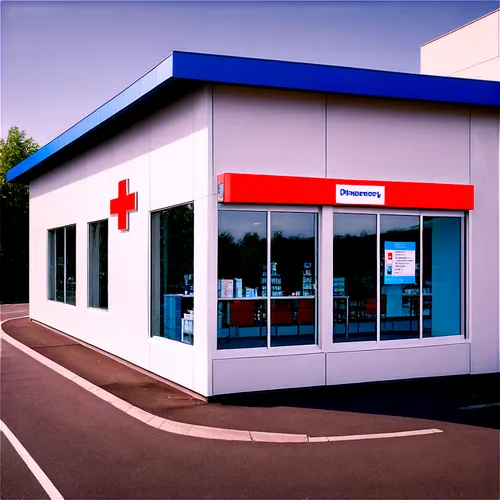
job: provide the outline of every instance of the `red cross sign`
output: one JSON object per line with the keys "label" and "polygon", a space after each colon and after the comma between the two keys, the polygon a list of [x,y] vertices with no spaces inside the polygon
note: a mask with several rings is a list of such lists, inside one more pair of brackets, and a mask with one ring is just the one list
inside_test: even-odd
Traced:
{"label": "red cross sign", "polygon": [[128,212],[137,210],[137,193],[128,193],[128,179],[119,181],[118,186],[118,198],[112,199],[110,202],[110,215],[118,215],[118,229],[122,231],[128,230]]}

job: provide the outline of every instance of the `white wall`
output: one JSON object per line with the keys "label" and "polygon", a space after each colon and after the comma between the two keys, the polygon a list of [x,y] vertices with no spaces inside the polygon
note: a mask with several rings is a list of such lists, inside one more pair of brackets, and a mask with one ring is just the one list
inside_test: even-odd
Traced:
{"label": "white wall", "polygon": [[301,93],[216,86],[214,90],[214,165],[216,174],[227,172],[260,173],[283,175],[296,175],[325,176],[325,138],[326,96]]}
{"label": "white wall", "polygon": [[498,81],[500,77],[499,67],[500,45],[500,12],[496,11],[426,44],[421,47],[421,73],[426,74],[490,80]]}
{"label": "white wall", "polygon": [[[202,203],[211,190],[212,179],[209,175],[209,131],[211,90],[203,89],[176,102],[122,133],[32,182],[30,192],[30,312],[32,318],[113,353],[129,361],[203,394],[207,393],[209,374],[206,347],[206,302],[196,299],[195,345],[188,346],[163,338],[151,339],[149,335],[149,307],[150,211],[195,200],[195,238],[207,239],[202,230],[209,208]],[[47,229],[75,223],[77,228],[77,306],[47,300]],[[88,222],[109,218],[108,300],[109,311],[87,308]],[[119,232],[116,217],[109,217],[110,200],[117,197],[118,181],[129,178],[129,191],[138,192],[138,211],[129,215],[129,232]],[[198,276],[204,276],[206,252],[195,254],[195,268]],[[202,277],[199,282],[195,280],[196,293],[201,285],[201,296],[207,292]]]}
{"label": "white wall", "polygon": [[430,182],[469,183],[469,109],[442,105],[393,101],[389,100],[331,96],[328,100],[327,155],[327,176],[333,178]]}
{"label": "white wall", "polygon": [[471,115],[471,180],[476,189],[475,209],[470,213],[469,236],[469,291],[468,289],[470,306],[469,326],[471,338],[471,373],[500,372],[499,348],[500,340],[499,318],[500,304],[500,264],[499,231],[500,227],[499,206],[499,169],[500,165],[499,154],[499,146],[500,132],[498,111],[478,110],[473,111]]}

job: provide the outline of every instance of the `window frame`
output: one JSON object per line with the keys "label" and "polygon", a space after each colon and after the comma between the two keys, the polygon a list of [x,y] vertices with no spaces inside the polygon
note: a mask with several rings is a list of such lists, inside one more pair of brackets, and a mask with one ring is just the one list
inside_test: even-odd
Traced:
{"label": "window frame", "polygon": [[[330,336],[332,351],[347,351],[360,350],[424,346],[446,344],[468,341],[467,330],[467,302],[466,298],[467,292],[466,236],[468,213],[463,211],[417,210],[390,208],[358,207],[332,206],[332,214],[349,214],[376,215],[377,267],[377,303],[376,340],[345,343],[341,342],[333,343],[333,331]],[[423,306],[419,306],[419,337],[414,339],[381,340],[380,315],[381,287],[380,267],[381,261],[380,234],[380,220],[382,215],[419,216],[420,246],[419,300],[422,305],[423,294],[423,217],[438,217],[459,218],[461,222],[461,304],[461,320],[460,335],[452,335],[440,337],[423,337]],[[334,233],[334,228],[332,224],[332,238]],[[331,304],[333,309],[333,294]]]}
{"label": "window frame", "polygon": [[[87,247],[87,308],[89,309],[102,311],[109,312],[109,218],[104,218],[88,222],[87,227],[87,240],[88,238]],[[98,306],[91,305],[90,301],[91,291],[91,236],[92,224],[101,223],[105,221],[108,225],[107,253],[108,271],[107,270],[108,275],[107,300],[108,305],[106,308]]]}
{"label": "window frame", "polygon": [[[265,301],[267,309],[266,330],[267,346],[241,348],[237,347],[230,349],[217,349],[217,324],[215,330],[215,353],[214,358],[229,358],[242,355],[260,353],[272,354],[294,352],[320,352],[321,337],[319,300],[320,284],[320,275],[319,271],[321,246],[321,211],[319,206],[312,206],[282,205],[277,206],[242,204],[235,205],[218,203],[215,232],[218,236],[218,212],[223,211],[257,212],[266,214],[266,238],[267,292],[266,296],[258,297],[242,297],[237,300]],[[271,263],[272,225],[272,213],[309,213],[316,214],[316,222],[315,235],[316,239],[315,252],[315,296],[271,296],[271,278],[270,267]],[[315,320],[314,343],[306,344],[275,346],[271,346],[271,300],[315,300]],[[218,308],[219,301],[231,301],[235,298],[218,298],[217,282],[215,286],[216,307]],[[218,263],[218,244],[216,251]]]}
{"label": "window frame", "polygon": [[[76,278],[77,262],[76,258],[77,248],[77,224],[74,223],[63,226],[52,227],[47,230],[47,300],[54,302],[70,305],[76,308],[76,283],[75,286],[75,303],[73,304],[67,301],[67,243],[66,235],[68,227],[74,227],[75,231],[75,276]],[[57,301],[57,235],[56,231],[63,228],[63,301]],[[50,250],[51,240],[53,236],[54,253],[53,271],[54,289],[54,298],[50,298],[50,260],[51,254]]]}
{"label": "window frame", "polygon": [[[193,299],[193,316],[194,316],[194,304],[196,289],[195,276],[196,245],[195,224],[195,200],[179,203],[159,208],[149,211],[148,224],[148,277],[149,281],[148,292],[148,331],[147,335],[150,342],[173,342],[177,345],[188,346],[187,348],[193,348],[195,342],[196,332],[196,319],[193,317],[193,321],[192,342],[184,342],[158,335],[153,333],[153,304],[154,300],[153,289],[154,285],[153,272],[153,219],[156,214],[180,207],[187,206],[191,206],[193,213],[193,293],[191,298]],[[158,230],[159,245],[161,248],[161,232]],[[159,253],[162,252],[160,247]],[[161,312],[157,313],[161,316]]]}

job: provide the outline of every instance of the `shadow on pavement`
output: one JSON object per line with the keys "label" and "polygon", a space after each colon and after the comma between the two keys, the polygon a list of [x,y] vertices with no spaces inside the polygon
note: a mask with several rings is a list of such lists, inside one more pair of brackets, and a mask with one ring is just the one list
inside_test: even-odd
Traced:
{"label": "shadow on pavement", "polygon": [[[289,407],[350,412],[434,420],[496,429],[500,429],[500,374],[454,376],[428,379],[384,382],[302,389],[271,391],[211,397],[208,402],[224,405],[247,407]],[[463,409],[464,407],[493,404],[480,408]]]}

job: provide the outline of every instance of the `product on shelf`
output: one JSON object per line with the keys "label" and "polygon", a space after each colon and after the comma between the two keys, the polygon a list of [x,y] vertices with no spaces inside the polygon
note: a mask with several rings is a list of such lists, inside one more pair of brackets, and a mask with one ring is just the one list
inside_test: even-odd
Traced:
{"label": "product on shelf", "polygon": [[[302,296],[310,296],[314,295],[314,288],[312,276],[312,263],[308,262],[305,262],[304,265],[302,281]],[[301,295],[301,293],[297,291],[297,295]]]}
{"label": "product on shelf", "polygon": [[237,298],[242,298],[243,296],[243,286],[242,279],[236,278],[234,280],[234,297]]}
{"label": "product on shelf", "polygon": [[220,279],[218,282],[218,296],[221,298],[233,298],[234,294],[234,280],[230,279]]}

